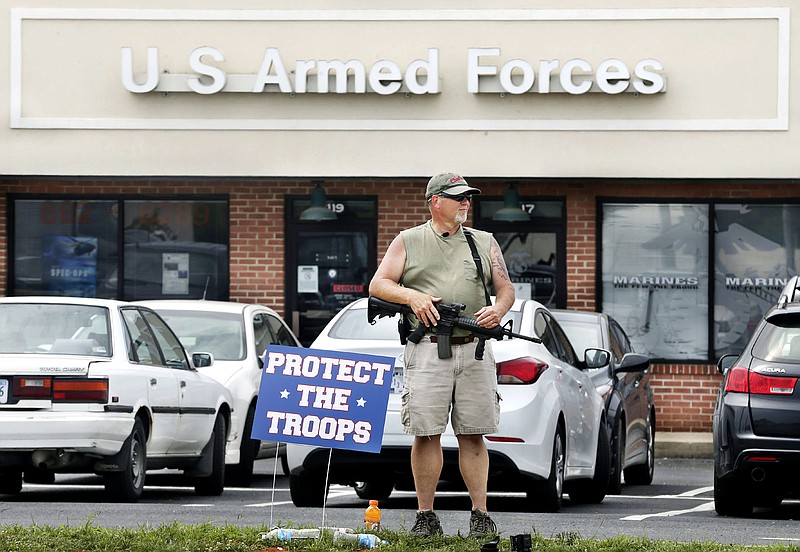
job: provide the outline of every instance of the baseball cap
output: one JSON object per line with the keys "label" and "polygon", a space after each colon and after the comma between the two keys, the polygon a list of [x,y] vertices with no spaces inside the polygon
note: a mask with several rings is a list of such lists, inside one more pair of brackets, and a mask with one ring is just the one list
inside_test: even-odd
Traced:
{"label": "baseball cap", "polygon": [[480,190],[470,186],[463,177],[455,173],[449,172],[437,174],[430,179],[427,185],[426,194],[426,199],[430,199],[434,195],[444,194],[449,195],[472,194],[481,194]]}

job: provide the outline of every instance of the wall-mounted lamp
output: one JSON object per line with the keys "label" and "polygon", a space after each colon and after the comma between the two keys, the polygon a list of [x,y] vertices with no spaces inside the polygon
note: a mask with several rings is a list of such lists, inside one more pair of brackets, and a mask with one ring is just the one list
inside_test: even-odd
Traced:
{"label": "wall-mounted lamp", "polygon": [[521,209],[520,204],[519,192],[514,188],[513,183],[509,183],[509,188],[505,191],[503,196],[504,206],[495,212],[492,218],[495,221],[509,222],[526,221],[530,221],[530,215]]}
{"label": "wall-mounted lamp", "polygon": [[337,215],[327,207],[326,191],[321,186],[322,180],[311,181],[316,184],[310,195],[310,207],[304,210],[300,215],[300,220],[312,220],[316,221],[331,220],[337,219]]}

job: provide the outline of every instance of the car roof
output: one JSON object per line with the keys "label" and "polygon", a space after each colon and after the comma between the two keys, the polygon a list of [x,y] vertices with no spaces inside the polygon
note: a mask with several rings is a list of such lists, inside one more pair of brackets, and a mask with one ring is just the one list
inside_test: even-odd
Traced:
{"label": "car roof", "polygon": [[572,321],[577,321],[582,320],[595,322],[608,316],[603,313],[570,309],[550,309],[557,320]]}
{"label": "car roof", "polygon": [[188,310],[204,312],[242,313],[248,307],[260,308],[276,315],[278,314],[271,308],[261,304],[243,303],[228,301],[220,301],[196,299],[165,299],[163,300],[146,300],[136,301],[135,304],[144,305],[156,310]]}
{"label": "car roof", "polygon": [[15,296],[0,298],[0,303],[7,303],[24,304],[28,303],[51,304],[68,304],[85,305],[105,307],[109,308],[129,305],[132,303],[113,299],[61,296]]}

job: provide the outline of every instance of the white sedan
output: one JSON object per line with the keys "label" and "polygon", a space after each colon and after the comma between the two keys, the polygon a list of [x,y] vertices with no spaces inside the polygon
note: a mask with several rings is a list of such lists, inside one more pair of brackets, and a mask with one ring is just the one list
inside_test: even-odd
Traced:
{"label": "white sedan", "polygon": [[218,495],[223,492],[226,448],[231,427],[237,424],[230,392],[222,385],[199,372],[195,366],[210,362],[209,355],[193,355],[192,361],[169,326],[151,309],[115,300],[62,297],[13,297],[0,299],[0,494],[18,494],[24,481],[50,480],[56,472],[101,474],[110,500],[132,502],[139,499],[143,491],[147,469],[176,468],[192,478],[197,495]]}
{"label": "white sedan", "polygon": [[[602,349],[586,349],[581,358],[577,356],[565,334],[546,307],[533,300],[517,300],[503,321],[512,320],[514,333],[541,338],[541,344],[519,339],[490,341],[495,356],[501,403],[500,425],[497,433],[485,436],[490,458],[489,490],[526,492],[531,510],[558,511],[565,491],[574,502],[599,503],[605,498],[610,462],[604,403],[587,373],[587,369],[607,366],[611,353]],[[402,391],[403,351],[397,332],[397,316],[378,318],[373,326],[367,322],[368,300],[364,298],[351,303],[334,317],[310,347],[316,349],[364,353],[396,357],[395,371],[387,412],[381,451],[377,454],[334,449],[331,459],[329,482],[353,485],[361,498],[380,499],[388,497],[394,488],[413,488],[410,464],[411,437],[403,432],[400,416],[400,395]],[[312,506],[322,504],[329,449],[288,443],[287,448],[291,497],[296,506]],[[443,480],[460,482],[457,441],[450,427],[442,438],[444,453]]]}
{"label": "white sedan", "polygon": [[300,343],[281,317],[272,309],[262,305],[220,301],[190,300],[151,300],[137,302],[155,310],[164,318],[190,353],[198,352],[211,353],[214,362],[209,366],[200,368],[201,372],[223,384],[231,391],[240,422],[232,429],[232,446],[228,448],[227,484],[248,487],[252,484],[254,460],[260,458],[280,456],[285,464],[285,447],[276,442],[256,440],[251,438],[265,349],[273,344],[300,348]]}

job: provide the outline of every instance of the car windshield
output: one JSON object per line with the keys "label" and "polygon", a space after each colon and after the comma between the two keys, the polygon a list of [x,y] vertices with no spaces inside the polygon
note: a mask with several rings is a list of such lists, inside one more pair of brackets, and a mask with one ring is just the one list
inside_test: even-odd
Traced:
{"label": "car windshield", "polygon": [[370,324],[367,320],[367,309],[349,309],[342,314],[330,330],[329,337],[337,339],[352,340],[399,340],[397,324],[400,316],[375,318],[375,324]]}
{"label": "car windshield", "polygon": [[558,321],[576,351],[584,351],[589,348],[594,348],[603,347],[600,331],[600,324],[587,322],[582,322],[570,320],[565,321],[559,319]]}
{"label": "car windshield", "polygon": [[109,333],[108,311],[105,307],[81,305],[32,303],[0,303],[0,353],[31,354],[84,355],[107,357],[111,356]]}
{"label": "car windshield", "polygon": [[770,318],[770,323],[764,325],[764,329],[758,337],[754,345],[752,353],[754,357],[767,361],[794,363],[800,363],[800,317],[795,315]]}
{"label": "car windshield", "polygon": [[189,354],[196,352],[204,352],[211,353],[215,360],[242,360],[246,355],[244,326],[242,314],[234,313],[219,313],[203,311],[181,311],[159,310],[159,313],[176,334]]}

